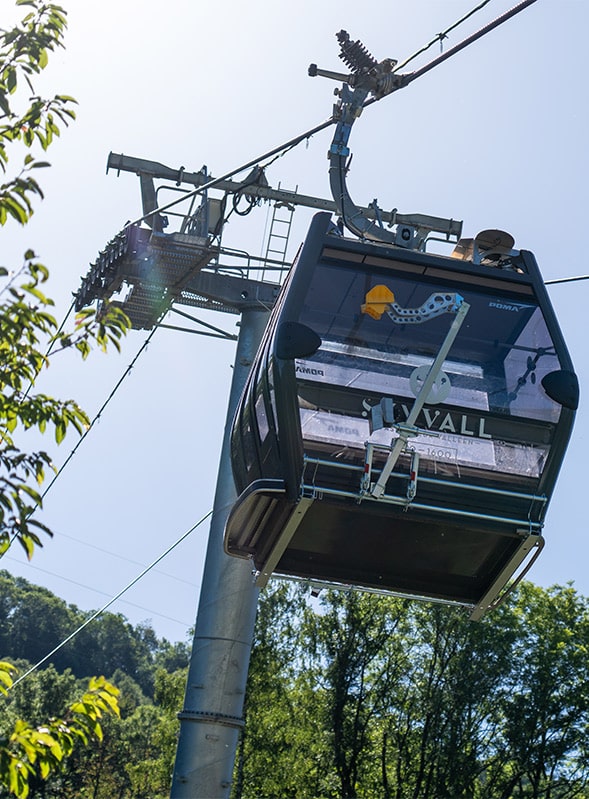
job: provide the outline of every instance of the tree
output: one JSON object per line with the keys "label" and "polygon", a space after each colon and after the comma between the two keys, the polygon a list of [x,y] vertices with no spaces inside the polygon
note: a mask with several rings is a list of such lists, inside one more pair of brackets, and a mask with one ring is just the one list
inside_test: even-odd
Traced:
{"label": "tree", "polygon": [[570,586],[554,586],[546,591],[527,582],[521,588],[518,605],[518,629],[512,652],[513,665],[503,708],[505,722],[494,743],[506,766],[495,796],[531,799],[570,799],[585,795],[589,785],[589,770],[587,763],[589,716],[588,662],[589,642],[589,601]]}
{"label": "tree", "polygon": [[255,632],[244,708],[245,726],[240,740],[231,795],[233,799],[267,799],[278,796],[305,799],[322,796],[326,778],[330,779],[328,759],[329,749],[319,722],[323,697],[314,692],[305,676],[304,654],[306,643],[303,632],[307,609],[303,591],[283,584],[274,584],[261,593],[258,605]]}
{"label": "tree", "polygon": [[[68,707],[62,716],[49,718],[45,723],[35,726],[20,719],[16,721],[11,732],[0,737],[0,785],[4,785],[17,799],[25,799],[29,794],[31,782],[43,781],[52,773],[59,770],[66,758],[70,756],[79,742],[86,745],[93,739],[102,739],[101,719],[106,714],[118,715],[117,689],[103,678],[92,678],[85,693]],[[6,694],[13,684],[12,675],[15,668],[3,661],[0,665],[0,694]]]}
{"label": "tree", "polygon": [[583,799],[589,795],[589,601],[569,586],[543,589],[526,582],[501,607],[475,624],[459,609],[368,595],[325,592],[318,607],[298,600],[296,606],[273,587],[262,595],[247,690],[247,714],[234,787],[234,799],[269,799],[276,796],[322,799],[353,797],[368,799]]}
{"label": "tree", "polygon": [[322,599],[323,613],[309,615],[309,633],[312,651],[316,661],[314,676],[325,697],[325,722],[332,733],[330,738],[334,766],[340,783],[339,795],[348,798],[356,797],[368,760],[373,762],[371,735],[386,702],[397,693],[406,667],[406,633],[407,603],[400,600],[386,599],[356,592],[347,593],[328,591]]}
{"label": "tree", "polygon": [[138,687],[129,676],[116,676],[121,689],[120,701],[121,718],[108,717],[103,725],[103,736],[97,746],[81,748],[74,753],[62,771],[48,780],[43,797],[47,799],[78,799],[83,796],[99,799],[143,799],[164,799],[168,796],[179,727],[177,713],[185,688],[186,670],[170,674],[158,668],[155,678],[155,694],[153,704],[142,695]]}
{"label": "tree", "polygon": [[[82,313],[73,332],[62,331],[48,309],[54,304],[42,289],[50,274],[32,249],[25,251],[22,266],[11,274],[5,266],[0,267],[0,277],[5,279],[0,291],[0,556],[17,540],[30,558],[41,541],[39,532],[51,533],[46,526],[32,517],[43,501],[38,490],[52,461],[44,450],[25,452],[17,443],[16,432],[35,428],[41,433],[52,427],[58,444],[71,426],[81,433],[89,419],[74,400],[61,400],[33,391],[38,374],[49,365],[49,353],[73,347],[86,357],[94,343],[104,350],[110,342],[119,348],[119,340],[130,324],[124,314],[114,307]],[[40,0],[15,0],[26,12],[20,22],[11,29],[0,30],[0,167],[6,179],[0,186],[0,226],[13,222],[26,225],[34,211],[34,201],[44,196],[35,175],[37,170],[49,165],[36,154],[47,150],[63,125],[74,119],[73,98],[61,94],[47,100],[35,94],[33,79],[47,67],[50,52],[62,46],[67,17],[60,6]],[[102,677],[91,679],[87,691],[60,717],[51,718],[39,727],[17,718],[11,730],[5,730],[0,743],[0,782],[15,796],[25,799],[34,781],[43,780],[59,768],[77,745],[102,736],[101,716],[118,713],[117,690]],[[5,694],[12,688],[14,667],[7,663],[0,664],[0,693]],[[14,172],[8,175],[9,159],[16,144],[16,152],[26,153]]]}
{"label": "tree", "polygon": [[[11,274],[6,267],[0,267],[0,277],[5,279],[0,298],[0,556],[16,539],[31,558],[35,546],[41,546],[40,532],[51,534],[47,527],[31,516],[41,504],[40,486],[52,461],[45,451],[24,452],[16,443],[16,430],[35,428],[42,433],[52,428],[59,444],[71,426],[81,433],[89,422],[86,415],[74,400],[61,400],[31,391],[40,372],[50,364],[49,354],[73,347],[85,358],[94,344],[105,350],[109,342],[119,348],[119,340],[130,325],[122,310],[112,306],[87,310],[78,315],[74,332],[61,331],[49,310],[54,303],[42,290],[50,274],[32,250],[25,251],[22,266]],[[44,197],[36,176],[37,170],[50,165],[37,156],[37,151],[46,152],[61,128],[75,118],[73,98],[61,94],[47,100],[36,95],[32,80],[46,68],[50,52],[63,45],[67,14],[59,6],[39,0],[15,0],[28,11],[19,24],[8,30],[0,30],[0,167],[7,179],[0,186],[0,226],[15,222],[25,226],[33,214],[35,201]],[[16,153],[26,151],[22,161],[8,176],[10,147],[16,145]]]}

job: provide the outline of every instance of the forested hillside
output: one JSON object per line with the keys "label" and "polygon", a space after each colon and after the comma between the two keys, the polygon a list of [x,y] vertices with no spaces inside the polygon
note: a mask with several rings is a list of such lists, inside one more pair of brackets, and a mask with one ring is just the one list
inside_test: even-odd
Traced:
{"label": "forested hillside", "polygon": [[[334,799],[339,796],[377,799],[588,799],[589,791],[589,602],[570,586],[542,589],[526,582],[512,599],[479,623],[470,623],[460,610],[356,593],[326,592],[314,600],[302,589],[277,583],[261,596],[246,702],[246,723],[237,759],[232,799]],[[103,743],[85,749],[69,760],[62,773],[34,786],[31,796],[49,799],[162,799],[168,795],[184,687],[187,646],[158,640],[150,626],[133,627],[120,615],[104,614],[55,656],[51,665],[32,674],[12,692],[0,715],[0,733],[17,716],[34,721],[58,712],[79,687],[76,682],[88,674],[104,674],[121,688],[121,719],[106,719]],[[40,659],[88,615],[40,588],[0,572],[0,657],[22,662]]]}
{"label": "forested hillside", "polygon": [[[75,677],[82,678],[97,674],[112,676],[118,669],[134,680],[146,696],[153,697],[155,674],[158,667],[173,671],[188,665],[189,647],[186,643],[170,643],[165,639],[159,640],[149,624],[133,627],[122,614],[104,613],[90,624],[51,658],[51,662],[58,671],[70,670]],[[0,659],[23,660],[33,663],[40,661],[92,615],[92,611],[82,611],[74,605],[69,605],[46,589],[0,570]]]}
{"label": "forested hillside", "polygon": [[[61,715],[68,704],[79,695],[87,677],[94,674],[108,675],[120,690],[121,718],[104,718],[104,740],[79,750],[72,755],[60,774],[33,784],[30,796],[48,799],[78,799],[86,796],[95,799],[134,798],[157,799],[168,796],[178,725],[176,715],[182,704],[189,651],[187,644],[158,639],[150,625],[132,626],[121,614],[104,613],[50,659],[49,664],[31,674],[11,691],[7,699],[0,697],[0,740],[19,717],[34,725],[42,724],[48,717]],[[21,673],[40,660],[83,623],[91,614],[66,603],[46,589],[0,570],[0,660],[15,662]],[[0,797],[9,796],[0,789]]]}

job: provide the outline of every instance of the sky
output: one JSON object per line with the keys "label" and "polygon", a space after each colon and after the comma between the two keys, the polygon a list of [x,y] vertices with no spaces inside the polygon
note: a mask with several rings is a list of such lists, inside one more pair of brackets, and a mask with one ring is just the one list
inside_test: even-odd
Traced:
{"label": "sky", "polygon": [[[369,6],[348,0],[268,0],[201,2],[138,0],[104,0],[100,4],[63,0],[70,20],[65,49],[55,54],[37,87],[39,93],[73,95],[78,101],[78,118],[48,153],[53,167],[39,176],[46,195],[26,229],[10,223],[2,231],[1,264],[14,268],[20,264],[24,250],[31,246],[53,273],[49,288],[60,321],[90,262],[127,221],[141,216],[139,181],[132,173],[104,173],[109,150],[196,172],[205,164],[213,175],[224,174],[327,119],[332,113],[334,82],[306,75],[309,63],[341,72],[335,33],[344,28],[377,58],[405,59],[474,7],[474,0],[414,0],[410,3],[375,1]],[[376,197],[383,208],[463,219],[465,237],[490,227],[510,231],[519,248],[533,250],[546,280],[588,273],[584,229],[589,211],[586,190],[589,175],[586,44],[589,10],[585,0],[540,1],[403,90],[366,109],[354,127],[349,144],[354,155],[348,183],[354,201],[365,206]],[[159,330],[48,494],[41,517],[56,533],[29,563],[21,550],[13,547],[0,566],[50,590],[86,611],[103,606],[211,509],[235,348],[233,343],[167,330]],[[589,596],[585,458],[589,423],[583,399],[589,384],[589,351],[586,334],[589,281],[550,287],[550,294],[579,376],[582,399],[575,430],[547,516],[545,549],[529,576],[542,586],[572,581],[579,591]],[[148,620],[169,641],[184,641],[195,619],[208,527],[204,523],[110,608],[136,624]],[[56,356],[37,384],[38,391],[76,398],[93,418],[142,345],[147,333],[133,330],[125,340],[121,354],[95,354],[82,365],[71,352]],[[327,152],[332,132],[327,129],[276,162],[266,174],[270,184],[329,199]],[[263,249],[269,206],[263,205],[243,220],[230,221],[223,243],[258,255]],[[445,40],[448,48],[512,6],[511,1],[494,0]],[[288,252],[292,256],[305,234],[311,212],[297,210]],[[58,448],[43,440],[59,467],[77,442],[73,434]],[[234,334],[238,316],[202,317]],[[4,27],[18,14],[11,0],[0,0]],[[440,52],[438,43],[416,65]]]}

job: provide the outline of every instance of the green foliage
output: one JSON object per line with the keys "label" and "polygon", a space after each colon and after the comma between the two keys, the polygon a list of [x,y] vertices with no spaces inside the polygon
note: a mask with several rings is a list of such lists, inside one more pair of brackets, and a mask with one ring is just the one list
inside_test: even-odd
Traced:
{"label": "green foliage", "polygon": [[[72,348],[86,358],[94,345],[105,352],[109,344],[120,350],[120,340],[129,327],[129,321],[119,307],[106,305],[98,312],[90,308],[79,314],[73,332],[62,331],[50,311],[53,302],[42,289],[50,274],[32,250],[27,250],[21,267],[12,274],[6,267],[0,267],[0,280],[5,279],[0,291],[0,557],[16,539],[30,558],[36,546],[42,546],[40,533],[51,534],[46,526],[30,517],[41,504],[39,488],[52,464],[49,456],[45,451],[23,452],[15,443],[15,433],[20,429],[52,430],[57,443],[61,443],[70,427],[82,434],[90,421],[74,400],[61,400],[31,391],[39,375],[50,363],[49,354]],[[0,226],[12,219],[25,226],[34,212],[34,200],[43,198],[34,170],[50,165],[37,157],[36,150],[45,153],[65,125],[75,118],[72,98],[61,94],[47,100],[35,95],[33,79],[46,68],[50,52],[62,46],[66,25],[66,13],[60,6],[40,0],[17,0],[26,13],[20,23],[8,30],[0,30],[0,167],[7,180],[0,185]],[[14,173],[7,174],[14,152],[21,153],[25,152]]]}
{"label": "green foliage", "polygon": [[[103,740],[102,720],[105,715],[118,716],[118,689],[101,677],[91,679],[85,692],[69,706],[61,717],[51,717],[45,723],[35,726],[21,719],[17,719],[8,734],[0,735],[0,784],[5,786],[11,794],[19,799],[25,799],[29,796],[31,782],[37,780],[45,781],[52,773],[61,769],[78,744],[86,745],[92,740]],[[14,668],[3,662],[0,666],[0,692],[6,694],[13,684]]]}
{"label": "green foliage", "polygon": [[[49,53],[62,46],[66,26],[65,11],[57,5],[36,0],[17,0],[17,5],[30,9],[16,27],[0,32],[0,167],[6,175],[9,161],[9,147],[19,142],[28,150],[17,173],[0,186],[0,225],[4,225],[10,217],[22,225],[26,224],[33,212],[33,197],[43,198],[43,193],[32,171],[49,165],[38,158],[29,151],[37,144],[45,152],[56,137],[60,135],[60,125],[66,125],[76,117],[72,107],[76,100],[61,94],[45,100],[35,94],[32,78],[42,72],[48,64]],[[21,101],[23,90],[26,100]]]}
{"label": "green foliage", "polygon": [[[30,558],[36,546],[41,546],[40,533],[51,534],[47,527],[31,517],[43,500],[39,491],[52,460],[45,451],[24,452],[19,445],[23,432],[32,429],[44,434],[50,428],[58,445],[71,427],[81,434],[90,421],[75,401],[58,399],[33,391],[38,376],[50,363],[49,354],[73,348],[85,359],[94,345],[105,351],[110,344],[117,348],[130,323],[119,308],[103,307],[99,314],[91,310],[79,315],[73,332],[63,332],[51,312],[53,302],[43,290],[50,274],[32,250],[26,250],[21,268],[11,271],[0,266],[0,486],[0,557],[16,539]],[[25,13],[18,25],[0,32],[0,168],[6,180],[0,184],[0,226],[14,220],[23,226],[32,218],[35,200],[44,198],[35,171],[50,165],[38,155],[46,152],[63,127],[75,118],[73,98],[60,94],[48,99],[36,95],[33,80],[47,67],[50,53],[63,44],[67,16],[60,6],[40,0],[15,0]],[[78,745],[103,740],[102,717],[119,714],[116,689],[103,678],[91,678],[87,690],[68,706],[66,713],[38,723],[32,722],[47,701],[56,699],[56,687],[68,692],[74,677],[69,675],[46,683],[40,695],[33,690],[18,692],[15,701],[3,700],[7,710],[0,726],[0,783],[14,796],[25,799],[36,785],[44,785],[52,773],[60,772]],[[30,591],[25,613],[34,614],[27,627],[22,614],[15,624],[13,601],[19,592],[12,586],[11,596],[3,596],[2,651],[17,648],[31,655],[35,646],[47,652],[52,637],[59,637],[75,615],[52,597]],[[0,665],[0,693],[7,694],[13,684],[14,667],[4,661]],[[28,704],[28,722],[18,715],[19,703]],[[26,686],[39,688],[42,678]]]}
{"label": "green foliage", "polygon": [[[105,612],[87,626],[65,646],[53,655],[50,662],[62,673],[69,669],[75,678],[87,678],[98,672],[119,685],[121,673],[127,675],[139,692],[136,697],[123,697],[133,702],[131,712],[138,705],[153,698],[156,675],[163,664],[171,664],[170,672],[187,667],[189,655],[188,648],[182,644],[171,644],[164,639],[158,639],[150,625],[144,624],[134,627],[122,615]],[[64,602],[47,589],[35,585],[24,579],[0,570],[0,618],[4,619],[0,627],[0,658],[36,663],[85,622],[90,614]],[[22,706],[22,713],[28,718],[33,708]]]}
{"label": "green foliage", "polygon": [[[260,602],[246,698],[246,722],[239,749],[232,792],[233,799],[342,799],[585,799],[589,794],[589,601],[567,586],[545,590],[524,582],[517,595],[479,623],[470,623],[460,610],[355,593],[327,592],[311,605],[303,590],[279,584],[264,593]],[[93,638],[74,639],[62,654],[61,668],[77,668],[108,652],[101,664],[112,663],[120,690],[121,717],[102,718],[102,740],[73,752],[66,763],[42,781],[37,770],[29,798],[163,799],[168,793],[187,669],[169,671],[157,664],[174,661],[179,648],[157,638],[146,624],[134,628],[115,614]],[[0,572],[0,612],[10,625],[5,637],[0,626],[0,657],[16,656],[10,641],[30,644],[36,618],[47,616],[47,628],[81,612],[26,581]],[[50,667],[34,674],[10,698],[1,726],[25,716],[34,730],[72,700],[77,687],[75,674]]]}
{"label": "green foliage", "polygon": [[515,596],[479,623],[471,623],[459,609],[401,601],[372,595],[326,592],[314,607],[281,585],[262,594],[247,690],[247,718],[235,771],[232,799],[271,799],[276,796],[300,799],[383,799],[585,799],[589,794],[589,601],[569,586],[543,589],[524,582]]}
{"label": "green foliage", "polygon": [[[85,700],[77,700],[88,675],[97,671],[104,673],[110,683],[115,683],[120,692],[117,696],[119,715],[104,715],[99,721],[102,735],[90,737],[91,745],[82,747],[83,738],[75,737],[79,744],[45,779],[41,774],[37,760],[34,773],[29,771],[29,799],[78,799],[85,796],[106,799],[116,796],[122,799],[164,799],[168,794],[179,727],[177,716],[185,689],[188,647],[158,638],[149,624],[133,626],[118,614],[103,614],[52,657],[51,664],[30,674],[1,700],[0,719],[0,740],[8,741],[19,719],[27,719],[26,731],[48,728],[46,719],[63,718],[66,706],[78,710]],[[84,621],[88,614],[66,603],[46,589],[0,570],[0,615],[6,622],[0,626],[0,657],[10,657],[22,672],[29,669],[31,660],[40,659]],[[15,666],[0,662],[0,686],[8,687],[12,683]],[[164,669],[162,663],[178,664],[179,668]],[[0,780],[0,797],[8,796],[3,791]]]}

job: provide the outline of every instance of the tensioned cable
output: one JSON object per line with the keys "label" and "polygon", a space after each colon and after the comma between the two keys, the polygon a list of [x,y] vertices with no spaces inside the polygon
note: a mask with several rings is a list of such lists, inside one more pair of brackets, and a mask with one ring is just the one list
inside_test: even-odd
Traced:
{"label": "tensioned cable", "polygon": [[[538,0],[523,0],[519,4],[513,7],[481,28],[477,31],[464,39],[456,45],[416,70],[405,75],[399,76],[401,83],[398,88],[403,88],[462,50],[533,4]],[[362,108],[366,107],[383,98],[377,97],[372,97],[363,103]],[[400,67],[396,67],[392,72],[397,72]]]}
{"label": "tensioned cable", "polygon": [[93,613],[89,618],[39,661],[13,682],[11,689],[17,685],[42,665],[60,650],[92,622],[108,609],[117,600],[140,580],[156,565],[162,560],[204,522],[208,518],[213,514],[212,508],[197,522],[178,539],[172,545],[120,591],[98,610]]}
{"label": "tensioned cable", "polygon": [[[177,199],[154,210],[132,222],[126,227],[139,224],[147,218],[162,212],[191,197],[200,194],[240,172],[257,165],[262,161],[273,156],[279,157],[306,139],[334,124],[338,120],[331,118],[241,166],[214,179]],[[523,1],[495,19],[458,44],[419,69],[405,76],[402,85],[403,87],[454,55],[535,2],[537,0],[523,0]],[[64,463],[41,495],[41,500],[44,498],[73,456],[131,370],[139,356],[148,344],[158,326],[152,330],[137,354]],[[486,0],[447,29],[444,33],[450,32],[490,1]],[[546,281],[546,285],[589,279],[589,275],[580,277],[558,279]],[[429,48],[430,43],[397,67],[395,71]],[[364,102],[364,108],[382,98],[374,97]],[[439,34],[433,42],[438,41],[443,34]]]}
{"label": "tensioned cable", "polygon": [[[332,117],[327,120],[245,164],[212,180],[180,198],[158,208],[141,217],[128,225],[135,225],[156,213],[160,213],[191,197],[199,194],[242,171],[252,167],[273,156],[277,158],[315,134],[336,123],[337,120]],[[403,86],[421,76],[483,36],[535,2],[537,0],[525,0],[517,5],[421,68],[404,77]],[[41,495],[41,500],[45,497],[74,455],[84,439],[98,420],[123,381],[131,371],[138,358],[147,346],[156,330],[157,326],[152,330],[135,357],[70,454]],[[398,70],[426,50],[436,41],[440,40],[442,35],[451,31],[489,2],[486,0],[435,38],[432,43],[423,48],[397,67]],[[565,282],[584,279],[589,276],[548,281],[547,283]],[[366,101],[362,106],[366,107],[381,98],[374,97]]]}
{"label": "tensioned cable", "polygon": [[[57,337],[61,332],[65,326],[70,315],[75,306],[75,300],[73,300],[61,323],[53,337],[45,354],[44,358],[47,359],[51,353],[52,349]],[[19,405],[27,398],[40,372],[40,368],[38,368],[34,377],[30,379],[29,384],[23,395],[19,399]],[[8,547],[4,551],[0,553],[0,560],[6,554],[18,536],[16,532],[9,542]],[[39,505],[36,504],[31,512],[30,516]],[[11,285],[15,278],[13,278],[4,290]]]}
{"label": "tensioned cable", "polygon": [[279,156],[283,151],[285,152],[293,148],[306,139],[334,124],[335,120],[332,118],[331,118],[265,153],[230,171],[225,173],[219,177],[215,178],[178,198],[166,204],[155,209],[133,221],[128,223],[125,228],[137,225],[143,221],[156,214],[161,213],[176,205],[202,193],[215,186],[219,183],[227,180],[239,173],[259,164],[262,161],[275,155]]}
{"label": "tensioned cable", "polygon": [[[40,495],[40,501],[33,506],[29,514],[29,518],[39,506],[57,480],[60,476],[98,420],[110,402],[113,398],[123,382],[127,378],[141,355],[146,349],[159,326],[159,322],[154,327],[146,338],[135,356],[113,388],[108,396],[68,456],[44,490]],[[11,539],[6,549],[0,555],[0,559],[6,554],[18,536],[16,532]]]}
{"label": "tensioned cable", "polygon": [[396,65],[395,72],[400,70],[420,55],[425,52],[438,42],[442,44],[443,40],[446,39],[448,34],[454,30],[461,24],[487,5],[492,0],[485,0],[449,27],[439,33],[427,44],[421,48],[402,62]]}
{"label": "tensioned cable", "polygon": [[139,358],[147,348],[159,326],[160,325],[156,324],[144,341],[131,362],[127,367],[94,417],[80,438],[71,452],[40,496],[42,501],[75,454],[84,440],[101,416],[104,411],[117,392],[123,382],[131,372]]}
{"label": "tensioned cable", "polygon": [[[31,569],[56,578],[70,584],[87,590],[93,593],[111,597],[110,593],[72,579],[64,576],[55,572],[38,566],[33,563],[28,563],[26,569]],[[173,617],[160,613],[150,608],[125,600],[121,600],[122,603],[156,616],[178,624],[186,628],[191,624]],[[14,557],[8,556],[7,560],[17,563],[22,562]],[[194,583],[187,583],[193,587],[196,587]],[[155,570],[155,573],[161,574],[160,570]]]}
{"label": "tensioned cable", "polygon": [[523,0],[519,4],[513,7],[484,26],[474,33],[464,39],[456,45],[415,71],[409,74],[406,85],[429,71],[439,64],[451,57],[499,26],[530,6],[534,4],[537,0]]}
{"label": "tensioned cable", "polygon": [[[52,353],[53,347],[57,338],[64,328],[71,313],[75,306],[75,299],[71,304],[57,330],[53,335],[50,343],[44,356],[46,360]],[[27,398],[36,380],[40,373],[41,366],[36,372],[34,377],[30,379],[29,384],[27,388],[18,401],[19,406]]]}
{"label": "tensioned cable", "polygon": [[[135,226],[156,214],[161,213],[190,198],[197,196],[223,182],[273,156],[279,156],[321,131],[337,123],[337,119],[333,116],[327,120],[265,153],[230,171],[210,181],[155,209],[133,221],[128,223],[125,227]],[[404,87],[439,64],[446,60],[538,0],[524,0],[455,46],[431,61],[423,67],[405,76],[400,88]],[[373,97],[363,103],[362,108],[369,106],[383,98]],[[454,26],[461,23],[460,19]]]}
{"label": "tensioned cable", "polygon": [[[136,566],[144,567],[146,564],[117,553],[76,537],[60,531],[58,535],[60,539],[67,539],[79,545],[92,549],[96,551]],[[157,573],[163,576],[185,584],[196,588],[196,584],[192,581],[186,580],[177,576],[161,570],[156,570]],[[68,579],[56,573],[52,573],[57,577],[61,579]],[[33,568],[33,564],[29,564],[29,567]]]}
{"label": "tensioned cable", "polygon": [[589,275],[583,275],[579,276],[575,276],[564,278],[557,278],[544,281],[545,285],[552,285],[562,283],[566,283],[580,281],[589,279]]}

